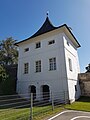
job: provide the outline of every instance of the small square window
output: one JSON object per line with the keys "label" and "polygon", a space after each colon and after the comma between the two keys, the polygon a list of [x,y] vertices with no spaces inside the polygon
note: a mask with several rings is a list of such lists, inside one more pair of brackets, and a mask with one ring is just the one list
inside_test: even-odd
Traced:
{"label": "small square window", "polygon": [[41,42],[37,42],[39,43],[36,43],[36,49],[41,47]]}
{"label": "small square window", "polygon": [[24,51],[25,52],[29,51],[29,48],[25,48]]}
{"label": "small square window", "polygon": [[48,45],[54,44],[55,42],[55,40],[52,40],[48,42]]}

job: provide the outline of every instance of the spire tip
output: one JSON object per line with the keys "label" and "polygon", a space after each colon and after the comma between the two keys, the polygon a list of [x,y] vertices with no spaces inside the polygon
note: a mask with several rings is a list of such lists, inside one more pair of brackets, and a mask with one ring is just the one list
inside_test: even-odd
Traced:
{"label": "spire tip", "polygon": [[47,16],[48,18],[49,12],[48,10],[46,14]]}

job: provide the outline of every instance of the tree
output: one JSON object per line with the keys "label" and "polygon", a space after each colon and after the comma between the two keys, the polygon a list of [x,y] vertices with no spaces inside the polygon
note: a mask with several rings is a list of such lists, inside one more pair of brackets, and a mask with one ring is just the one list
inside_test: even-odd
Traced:
{"label": "tree", "polygon": [[87,71],[85,72],[90,72],[90,62],[86,68]]}
{"label": "tree", "polygon": [[13,44],[15,44],[16,40],[15,40],[11,37],[7,38],[6,40],[2,40],[0,43],[0,64],[6,65],[17,64],[18,54],[17,47]]}
{"label": "tree", "polygon": [[[14,66],[16,66],[18,57],[18,53],[17,48],[14,44],[15,44],[16,40],[15,40],[11,37],[10,37],[5,40],[0,41],[0,94],[11,94],[15,92],[14,87],[15,82],[14,78],[16,77],[12,76],[12,75],[11,71],[14,71],[12,70],[10,71],[8,70],[12,68],[12,66],[16,65]],[[9,66],[9,69],[8,68]]]}
{"label": "tree", "polygon": [[0,84],[3,80],[4,81],[8,78],[8,74],[7,76],[5,68],[1,65],[0,66]]}

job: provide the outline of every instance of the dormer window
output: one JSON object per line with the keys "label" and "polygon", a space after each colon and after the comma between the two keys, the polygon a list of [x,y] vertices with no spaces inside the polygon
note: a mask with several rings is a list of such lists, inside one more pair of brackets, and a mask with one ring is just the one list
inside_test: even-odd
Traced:
{"label": "dormer window", "polygon": [[55,40],[52,40],[48,42],[48,45],[54,44],[55,42]]}
{"label": "dormer window", "polygon": [[36,49],[41,47],[41,42],[37,42],[36,45]]}
{"label": "dormer window", "polygon": [[29,48],[25,48],[24,51],[25,52],[29,51]]}

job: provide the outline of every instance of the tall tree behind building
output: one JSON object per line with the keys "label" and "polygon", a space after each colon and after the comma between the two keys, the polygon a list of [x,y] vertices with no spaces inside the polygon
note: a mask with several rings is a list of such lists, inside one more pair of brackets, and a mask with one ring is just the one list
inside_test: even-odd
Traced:
{"label": "tall tree behind building", "polygon": [[11,37],[7,38],[6,40],[2,40],[0,43],[0,64],[4,65],[8,65],[17,64],[18,54],[17,47],[13,44],[15,44],[16,40],[15,40]]}
{"label": "tall tree behind building", "polygon": [[13,44],[15,44],[16,40],[15,40],[11,37],[8,38],[4,40],[1,40],[0,43],[0,95],[12,94],[15,93],[16,87],[16,83],[17,77],[16,72],[17,74],[17,66],[18,52],[17,47]]}

